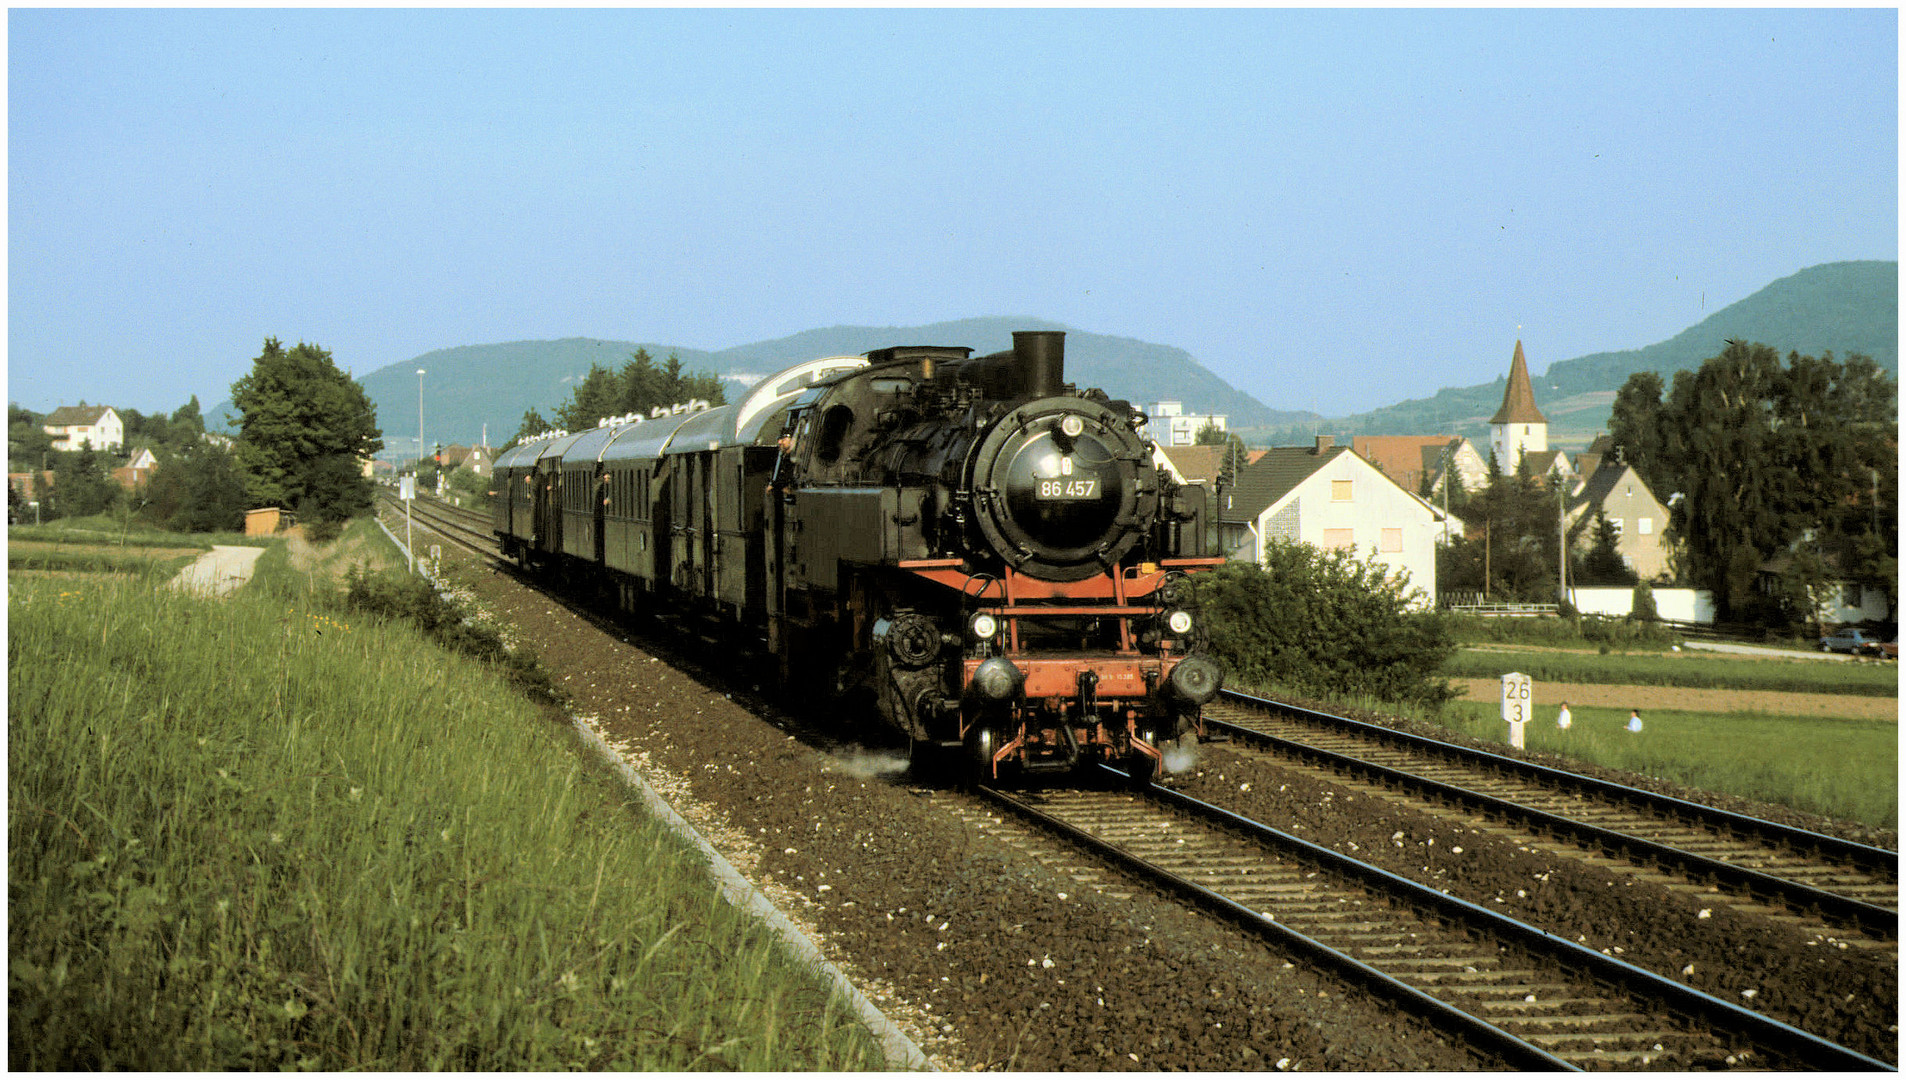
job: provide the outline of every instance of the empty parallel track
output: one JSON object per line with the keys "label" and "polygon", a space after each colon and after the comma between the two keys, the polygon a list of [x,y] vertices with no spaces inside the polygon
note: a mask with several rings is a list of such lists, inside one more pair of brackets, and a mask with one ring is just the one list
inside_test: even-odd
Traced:
{"label": "empty parallel track", "polygon": [[1857,929],[1875,946],[1897,949],[1898,904],[1897,853],[1477,750],[1290,705],[1228,692],[1206,709],[1208,727],[1231,736],[1241,744],[1357,777],[1386,789],[1407,791],[1419,799],[1459,804],[1488,817],[1556,835],[1593,853],[1614,852],[1631,862],[1671,869],[1697,888],[1717,884],[1743,903],[1780,903],[1784,921]]}
{"label": "empty parallel track", "polygon": [[1057,831],[1095,854],[1183,893],[1248,929],[1273,938],[1461,1034],[1465,1041],[1500,1056],[1513,1067],[1546,1069],[1889,1068],[1886,1064],[1551,934],[1187,797],[1154,787],[1142,791],[1080,789],[982,792],[998,804]]}

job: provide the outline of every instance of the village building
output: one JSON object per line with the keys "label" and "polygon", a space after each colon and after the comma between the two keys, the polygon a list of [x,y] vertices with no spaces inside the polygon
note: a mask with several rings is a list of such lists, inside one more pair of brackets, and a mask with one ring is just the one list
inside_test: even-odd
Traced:
{"label": "village building", "polygon": [[1407,574],[1411,588],[1421,591],[1414,601],[1417,606],[1430,607],[1436,594],[1435,544],[1444,527],[1436,510],[1348,447],[1336,446],[1330,436],[1320,436],[1313,447],[1275,447],[1239,471],[1236,483],[1222,493],[1219,512],[1222,549],[1227,558],[1261,563],[1273,538],[1301,542],[1325,549],[1348,549],[1359,558],[1385,567],[1396,574]]}
{"label": "village building", "polygon": [[99,451],[119,448],[124,445],[124,425],[117,413],[108,406],[60,406],[43,420],[43,429],[54,438],[50,448],[60,451],[76,451],[86,444]]}
{"label": "village building", "polygon": [[1525,455],[1545,453],[1548,448],[1548,421],[1536,406],[1522,343],[1519,339],[1516,343],[1502,405],[1491,419],[1491,445],[1498,475],[1520,475]]}
{"label": "village building", "polygon": [[442,449],[442,467],[447,470],[453,470],[460,467],[468,468],[479,476],[486,477],[490,476],[495,454],[491,448],[484,446],[467,447],[459,444],[453,444]]}
{"label": "village building", "polygon": [[1632,466],[1606,458],[1586,480],[1576,485],[1565,506],[1571,545],[1578,550],[1595,542],[1595,520],[1598,512],[1612,524],[1617,538],[1616,550],[1626,565],[1644,582],[1668,578],[1671,552],[1664,535],[1670,511],[1655,496]]}
{"label": "village building", "polygon": [[1488,462],[1467,437],[1442,435],[1420,436],[1394,436],[1353,436],[1352,448],[1407,490],[1434,498],[1442,495],[1445,470],[1457,477],[1462,491],[1473,493],[1485,488],[1489,481]]}
{"label": "village building", "polygon": [[111,477],[124,488],[129,491],[135,490],[148,480],[157,465],[157,460],[149,448],[141,447],[134,451],[126,465],[111,469]]}
{"label": "village building", "polygon": [[1228,415],[1200,414],[1185,413],[1182,401],[1158,401],[1147,404],[1144,409],[1147,416],[1146,433],[1155,443],[1166,446],[1190,446],[1196,444],[1198,433],[1210,426],[1221,432],[1227,430]]}

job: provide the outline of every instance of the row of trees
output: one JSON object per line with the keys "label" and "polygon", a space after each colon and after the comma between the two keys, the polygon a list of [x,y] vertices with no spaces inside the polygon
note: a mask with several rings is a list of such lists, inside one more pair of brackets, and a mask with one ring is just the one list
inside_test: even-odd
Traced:
{"label": "row of trees", "polygon": [[151,448],[157,462],[152,475],[140,491],[129,493],[109,475],[124,458],[87,446],[68,452],[52,450],[39,416],[13,405],[9,411],[9,459],[15,463],[48,468],[54,474],[51,492],[42,493],[41,519],[84,516],[116,511],[181,531],[229,531],[241,528],[247,508],[281,505],[303,520],[323,527],[365,512],[371,506],[372,489],[359,464],[383,446],[372,403],[359,384],[336,366],[328,350],[304,342],[289,348],[268,337],[250,372],[232,385],[233,400],[242,417],[236,441],[207,436],[197,397],[170,415],[122,411],[128,446]]}
{"label": "row of trees", "polygon": [[[1682,578],[1713,593],[1721,619],[1790,618],[1815,611],[1831,581],[1842,579],[1884,585],[1897,602],[1897,383],[1869,358],[1857,355],[1837,363],[1830,353],[1818,358],[1791,353],[1785,362],[1767,345],[1729,342],[1724,351],[1695,370],[1677,372],[1666,392],[1658,373],[1637,372],[1619,389],[1609,430],[1623,457],[1659,492],[1674,493],[1668,535],[1682,555]],[[1781,565],[1778,593],[1766,597],[1755,590],[1756,578],[1770,561]]]}
{"label": "row of trees", "polygon": [[535,408],[527,411],[509,446],[554,428],[576,431],[593,427],[603,418],[634,413],[646,415],[652,409],[700,399],[715,407],[727,403],[721,379],[710,373],[684,373],[682,360],[672,353],[659,366],[646,349],[638,349],[616,373],[598,364],[592,364],[588,373],[573,387],[570,400],[555,408],[552,419],[545,419]]}

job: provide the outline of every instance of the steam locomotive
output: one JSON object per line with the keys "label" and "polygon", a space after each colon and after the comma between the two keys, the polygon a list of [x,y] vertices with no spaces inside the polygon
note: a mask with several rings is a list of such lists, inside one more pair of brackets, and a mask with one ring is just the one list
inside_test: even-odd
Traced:
{"label": "steam locomotive", "polygon": [[738,404],[607,422],[593,430],[529,440],[495,461],[494,531],[504,553],[534,571],[601,592],[623,610],[664,612],[760,645],[795,700],[843,705],[858,700],[907,737],[916,766],[951,767],[974,778],[1066,772],[1103,760],[1147,778],[1166,766],[1171,750],[1202,735],[1202,708],[1220,689],[1221,668],[1201,651],[1202,631],[1188,576],[1216,565],[1208,494],[1155,465],[1142,414],[1127,403],[1065,383],[1063,332],[1014,332],[1012,351],[977,357],[965,347],[896,347],[805,362],[763,380]]}

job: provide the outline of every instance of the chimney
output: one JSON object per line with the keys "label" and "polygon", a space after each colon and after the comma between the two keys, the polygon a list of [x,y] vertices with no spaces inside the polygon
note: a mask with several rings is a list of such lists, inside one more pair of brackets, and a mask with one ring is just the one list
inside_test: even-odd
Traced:
{"label": "chimney", "polygon": [[1048,397],[1062,394],[1064,385],[1064,331],[1013,331],[1013,351],[1019,371],[1023,393],[1030,397]]}
{"label": "chimney", "polygon": [[1327,435],[1317,435],[1315,438],[1315,446],[1313,450],[1314,455],[1321,455],[1325,452],[1333,448],[1334,442],[1333,436]]}

